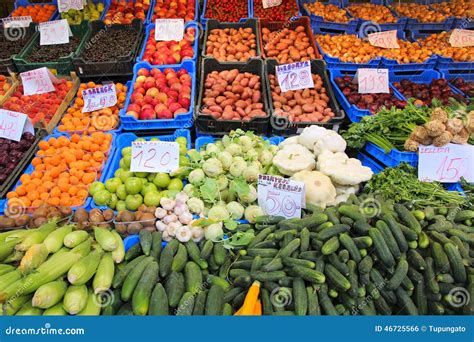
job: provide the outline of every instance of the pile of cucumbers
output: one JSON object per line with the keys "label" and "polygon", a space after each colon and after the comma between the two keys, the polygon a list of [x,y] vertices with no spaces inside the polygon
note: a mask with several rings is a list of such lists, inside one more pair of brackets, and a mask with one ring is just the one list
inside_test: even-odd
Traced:
{"label": "pile of cucumbers", "polygon": [[238,260],[231,263],[228,280],[234,287],[226,295],[237,308],[242,300],[239,288],[245,288],[255,280],[262,282],[261,300],[264,315],[411,315],[474,314],[474,301],[466,298],[474,298],[474,228],[472,224],[474,210],[444,209],[425,208],[422,212],[400,204],[392,204],[371,198],[352,196],[349,202],[322,210],[316,207],[310,208],[311,213],[301,219],[284,219],[280,217],[263,216],[258,218],[255,225],[239,225],[238,230],[254,229],[256,236],[245,251],[240,251]]}
{"label": "pile of cucumbers", "polygon": [[166,244],[162,243],[162,232],[151,232],[142,230],[140,234],[140,242],[129,249],[125,255],[126,261],[116,273],[112,282],[113,292],[112,298],[102,312],[103,315],[233,315],[233,308],[225,302],[225,291],[230,288],[230,284],[224,279],[225,274],[219,270],[229,269],[231,259],[228,256],[228,251],[224,248],[222,243],[214,243],[210,241],[204,241],[198,244],[191,240],[185,243],[173,240]]}

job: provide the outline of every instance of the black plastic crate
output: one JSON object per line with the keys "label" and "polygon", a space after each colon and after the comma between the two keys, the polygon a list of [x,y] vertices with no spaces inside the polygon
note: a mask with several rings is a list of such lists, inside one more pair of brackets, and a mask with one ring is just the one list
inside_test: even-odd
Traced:
{"label": "black plastic crate", "polygon": [[2,185],[0,185],[0,198],[4,198],[6,195],[18,181],[20,177],[23,173],[26,167],[29,165],[37,150],[39,142],[41,141],[43,137],[47,135],[46,131],[42,129],[35,129],[35,140],[29,149],[25,153],[20,161],[15,168],[14,172],[10,174]]}
{"label": "black plastic crate", "polygon": [[[206,29],[203,42],[202,53],[202,58],[215,58],[210,55],[206,55],[208,37],[210,30],[215,29],[224,29],[228,28],[231,29],[248,28],[252,28],[253,33],[255,34],[256,46],[256,56],[252,58],[257,58],[261,57],[260,39],[259,38],[258,23],[257,19],[248,18],[247,20],[235,23],[231,22],[220,22],[214,19],[208,19],[207,22]],[[229,61],[225,62],[238,63],[244,63],[246,62]]]}
{"label": "black plastic crate", "polygon": [[[19,45],[18,55],[24,47],[27,46],[34,34],[36,30],[36,23],[31,23],[29,27],[22,27],[4,28],[3,25],[0,25],[0,34],[2,38],[9,39]],[[13,58],[17,54],[14,54],[4,59],[0,59],[0,74],[7,75],[11,72],[16,72],[18,71],[14,63]]]}
{"label": "black plastic crate", "polygon": [[[90,23],[91,27],[90,33],[85,39],[84,47],[79,55],[73,59],[75,69],[79,77],[83,77],[100,78],[106,76],[116,76],[129,75],[133,74],[133,67],[140,48],[144,33],[143,22],[135,18],[131,24],[116,24],[108,25],[101,21],[94,21]],[[89,49],[93,49],[95,43],[112,30],[131,30],[137,32],[137,36],[133,47],[128,51],[126,55],[120,56],[116,56],[114,60],[102,62],[92,62],[88,61],[83,58],[84,53]]]}
{"label": "black plastic crate", "polygon": [[[253,131],[258,134],[266,135],[269,131],[269,118],[270,118],[266,87],[264,76],[264,64],[262,59],[253,59],[245,63],[237,63],[227,62],[221,63],[213,58],[203,58],[201,65],[201,74],[199,92],[195,113],[195,124],[200,133],[214,135],[223,135],[233,130],[239,129]],[[202,114],[201,108],[204,92],[204,83],[209,72],[216,71],[232,70],[237,68],[241,74],[247,72],[260,76],[261,90],[261,96],[264,108],[262,109],[268,116],[255,118],[249,121],[225,120],[217,120],[210,115]]]}
{"label": "black plastic crate", "polygon": [[327,122],[290,122],[286,117],[280,116],[274,116],[275,109],[273,106],[273,100],[271,96],[271,92],[270,83],[268,75],[275,74],[275,69],[278,64],[276,60],[272,59],[265,61],[265,77],[266,87],[268,92],[267,96],[271,115],[270,120],[270,127],[274,135],[287,136],[298,134],[304,128],[311,125],[317,125],[329,129],[335,129],[337,130],[344,120],[345,116],[344,112],[340,108],[335,97],[331,84],[328,77],[326,63],[321,60],[311,60],[311,73],[319,75],[322,79],[324,88],[326,89],[326,93],[329,98],[330,107],[335,115],[332,119]]}

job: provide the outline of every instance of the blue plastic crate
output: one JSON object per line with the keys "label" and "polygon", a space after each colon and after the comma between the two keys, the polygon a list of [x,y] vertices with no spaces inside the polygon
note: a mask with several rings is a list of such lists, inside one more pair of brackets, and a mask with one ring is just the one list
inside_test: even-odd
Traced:
{"label": "blue plastic crate", "polygon": [[[148,24],[153,23],[154,25],[153,17],[154,9],[156,4],[156,0],[152,0],[151,2],[150,0],[150,7],[147,14],[145,21],[145,24]],[[199,10],[199,0],[195,0],[195,12],[193,20],[198,22],[199,18],[198,14]]]}
{"label": "blue plastic crate", "polygon": [[[474,82],[474,73],[465,73],[463,72],[459,73],[455,71],[457,70],[439,70],[443,78],[447,79],[449,81],[455,78],[461,78],[466,81],[469,82]],[[467,94],[463,93],[459,88],[450,83],[451,87],[456,90],[460,93],[467,97]]]}
{"label": "blue plastic crate", "polygon": [[[104,182],[109,179],[114,177],[115,171],[119,168],[119,164],[122,157],[121,152],[123,148],[131,146],[132,142],[139,137],[133,133],[122,133],[117,137],[115,144],[115,149],[113,154],[110,159],[110,162],[107,166],[103,173],[103,181],[101,176],[101,182]],[[175,141],[179,137],[185,137],[187,140],[187,146],[188,150],[191,149],[191,138],[190,131],[185,129],[177,129],[173,135],[163,135],[143,137],[147,141],[153,138],[158,138],[162,141],[166,141],[170,142]],[[94,203],[91,197],[87,197],[90,202],[90,207],[92,208],[107,209],[107,206],[99,206]]]}
{"label": "blue plastic crate", "polygon": [[443,184],[447,190],[452,191],[457,191],[463,193],[463,189],[461,185],[461,183],[457,182],[459,183],[445,183]]}
{"label": "blue plastic crate", "polygon": [[437,56],[437,60],[436,69],[439,70],[447,69],[448,70],[461,70],[471,72],[474,70],[474,62],[461,62],[455,61],[451,58],[449,58],[441,56]]}
{"label": "blue plastic crate", "polygon": [[424,38],[430,35],[435,33],[439,33],[444,31],[448,31],[452,28],[456,18],[449,17],[445,21],[438,23],[423,23],[418,21],[417,19],[409,18],[406,19],[406,29],[412,32],[412,37],[417,38]]}
{"label": "blue plastic crate", "polygon": [[[335,96],[338,101],[343,109],[345,111],[351,122],[360,122],[363,116],[373,115],[368,109],[361,109],[354,105],[349,103],[346,97],[336,83],[335,78],[347,75],[354,77],[356,70],[343,70],[333,69],[329,71],[329,76]],[[389,84],[390,89],[393,91],[393,96],[400,100],[404,99],[395,88],[394,88],[392,84]]]}
{"label": "blue plastic crate", "polygon": [[394,149],[387,153],[381,148],[374,144],[369,142],[366,145],[364,149],[367,154],[368,154],[384,165],[390,167],[395,167],[404,162],[409,164],[414,167],[417,167],[418,163],[418,154],[415,152],[404,152]]}
{"label": "blue plastic crate", "polygon": [[382,57],[381,67],[389,69],[395,71],[411,71],[430,70],[435,68],[438,58],[437,56],[430,56],[425,62],[421,63],[412,63],[400,64],[395,60],[389,59]]}
{"label": "blue plastic crate", "polygon": [[[115,133],[110,133],[112,136],[112,141],[110,149],[108,153],[108,157],[101,172],[101,177],[97,180],[104,183],[107,171],[110,167],[112,161],[112,157],[114,154],[116,147],[116,143],[117,137]],[[87,197],[83,205],[79,206],[72,207],[72,209],[85,208],[89,208],[91,200],[91,197]],[[67,136],[69,135],[60,133],[61,134],[51,134],[41,139],[47,141],[52,138],[57,138],[61,136]],[[31,174],[34,170],[33,164],[32,166],[31,162],[25,170],[23,174]],[[14,191],[21,183],[20,179],[13,188]],[[7,205],[7,201],[5,201],[4,205],[5,209]]]}
{"label": "blue plastic crate", "polygon": [[455,18],[452,28],[472,29],[474,29],[474,21],[473,19],[465,18]]}
{"label": "blue plastic crate", "polygon": [[[191,59],[197,63],[198,53],[199,52],[198,45],[200,32],[199,29],[200,24],[194,21],[189,21],[185,24],[184,28],[186,31],[186,29],[191,27],[195,29],[196,30],[194,44],[193,43],[194,57]],[[140,52],[137,57],[136,61],[137,63],[142,62],[147,63],[151,66],[155,66],[142,59],[146,48],[147,42],[151,32],[155,27],[155,23],[151,23],[147,25],[145,30],[145,34]]]}
{"label": "blue plastic crate", "polygon": [[[194,61],[190,60],[185,60],[182,64],[176,65],[171,65],[151,66],[145,62],[136,63],[134,67],[134,75],[131,83],[132,85],[127,92],[127,98],[124,107],[119,114],[122,124],[122,130],[148,130],[165,129],[188,128],[192,127],[193,123],[193,113],[195,100],[196,84],[196,65]],[[127,108],[130,103],[133,87],[136,81],[137,73],[140,68],[145,68],[149,70],[154,69],[163,70],[167,68],[170,68],[176,71],[183,68],[188,71],[192,79],[192,85],[190,102],[190,106],[188,112],[180,115],[173,119],[138,120],[131,116],[126,115]]]}
{"label": "blue plastic crate", "polygon": [[331,55],[326,54],[317,41],[315,43],[327,66],[328,69],[335,69],[349,71],[355,71],[360,68],[376,68],[380,66],[382,61],[381,58],[372,59],[367,63],[358,63],[342,62],[339,58],[330,56]]}
{"label": "blue plastic crate", "polygon": [[370,168],[374,174],[377,174],[381,172],[384,168],[385,167],[368,155],[360,151],[358,151],[357,158],[361,161],[362,165]]}
{"label": "blue plastic crate", "polygon": [[[204,3],[202,7],[202,12],[200,16],[200,22],[202,25],[204,31],[206,28],[206,24],[208,19],[212,19],[211,18],[207,18],[205,17],[207,4],[207,0],[204,0]],[[246,19],[254,17],[253,16],[253,1],[251,0],[247,0],[247,17],[243,18],[239,18],[241,22],[246,20]]]}
{"label": "blue plastic crate", "polygon": [[[31,2],[27,0],[16,0],[14,4],[14,9],[16,9],[19,7],[23,6],[27,6],[42,5],[40,6],[49,5],[55,5],[56,7],[56,11],[54,12],[53,13],[49,20],[56,20],[59,14],[57,7],[58,6],[57,1],[58,0],[55,0],[51,2],[47,2],[41,3]],[[13,12],[13,11],[9,14],[9,18]]]}

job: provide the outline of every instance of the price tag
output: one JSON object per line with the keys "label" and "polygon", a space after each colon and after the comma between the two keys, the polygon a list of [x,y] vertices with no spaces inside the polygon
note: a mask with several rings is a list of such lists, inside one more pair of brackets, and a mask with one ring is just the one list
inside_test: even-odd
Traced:
{"label": "price tag", "polygon": [[69,43],[70,29],[69,25],[66,19],[58,20],[41,23],[39,24],[40,38],[40,45],[49,45],[64,44]]}
{"label": "price tag", "polygon": [[131,172],[163,172],[170,173],[177,170],[179,167],[179,144],[175,142],[149,141],[140,141],[136,142],[132,142],[132,157],[130,169]]}
{"label": "price tag", "polygon": [[184,19],[156,19],[155,24],[155,41],[181,41],[184,36]]}
{"label": "price tag", "polygon": [[90,89],[86,89],[82,91],[84,103],[83,107],[82,112],[90,112],[114,106],[117,102],[116,90],[115,85],[113,83]]}
{"label": "price tag", "polygon": [[458,29],[454,29],[451,34],[449,40],[450,45],[454,47],[469,47],[474,46],[474,31],[472,30]]}
{"label": "price tag", "polygon": [[362,94],[373,93],[389,93],[389,78],[388,69],[375,69],[361,68],[357,70],[356,78],[358,83],[358,92]]}
{"label": "price tag", "polygon": [[34,129],[27,115],[22,113],[6,110],[0,109],[0,137],[16,141],[20,141],[21,137],[24,132],[30,132],[34,135]]}
{"label": "price tag", "polygon": [[395,30],[391,30],[389,31],[379,32],[368,34],[368,39],[371,45],[373,46],[390,49],[399,48],[401,48],[400,47],[397,40],[397,31]]}
{"label": "price tag", "polygon": [[66,12],[70,10],[71,9],[77,10],[81,10],[84,9],[84,1],[82,0],[58,0],[58,8],[59,12]]}
{"label": "price tag", "polygon": [[263,208],[264,212],[269,215],[283,216],[287,218],[291,218],[296,217],[301,218],[301,209],[305,207],[305,192],[304,183],[277,176],[265,175],[259,175],[258,180],[258,205]]}
{"label": "price tag", "polygon": [[419,146],[419,153],[418,179],[426,182],[437,181],[444,183],[448,183],[459,182],[462,176],[469,182],[474,182],[474,146],[467,144],[462,145],[454,144],[449,144],[443,147],[429,146]]}
{"label": "price tag", "polygon": [[290,90],[294,90],[310,88],[314,88],[314,84],[311,73],[311,66],[309,61],[305,61],[303,62],[299,62],[281,65],[277,65],[276,68],[277,79],[281,89],[281,92],[285,92]]}
{"label": "price tag", "polygon": [[22,16],[18,17],[10,17],[2,19],[3,24],[4,28],[10,28],[25,27],[29,27],[29,26],[32,21],[32,20],[31,16]]}
{"label": "price tag", "polygon": [[283,0],[263,0],[262,3],[264,9],[274,7],[281,5],[282,1]]}
{"label": "price tag", "polygon": [[56,79],[46,67],[41,68],[22,73],[20,75],[22,82],[24,94],[26,96],[30,95],[41,94],[50,92],[55,91],[53,84],[54,80]]}

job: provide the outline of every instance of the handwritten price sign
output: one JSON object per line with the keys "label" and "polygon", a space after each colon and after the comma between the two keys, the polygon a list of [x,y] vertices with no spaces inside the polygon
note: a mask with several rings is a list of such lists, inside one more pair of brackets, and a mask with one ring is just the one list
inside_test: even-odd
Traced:
{"label": "handwritten price sign", "polygon": [[357,70],[358,92],[362,94],[373,93],[389,93],[389,82],[388,69],[373,69],[361,68]]}
{"label": "handwritten price sign", "polygon": [[258,205],[263,208],[266,214],[270,215],[283,216],[287,218],[301,217],[301,209],[305,207],[305,194],[304,183],[291,180],[280,177],[267,175],[259,175],[258,180]]}
{"label": "handwritten price sign", "polygon": [[309,61],[305,61],[303,62],[299,62],[281,65],[276,66],[276,71],[278,82],[281,88],[281,92],[285,92],[291,90],[296,90],[310,88],[314,88],[314,84],[311,73],[311,66]]}
{"label": "handwritten price sign", "polygon": [[22,136],[23,132],[30,132],[34,135],[34,129],[26,114],[0,109],[0,137],[16,141],[20,141]]}
{"label": "handwritten price sign", "polygon": [[31,16],[21,16],[19,17],[10,17],[2,19],[3,24],[4,28],[11,28],[24,27],[28,27],[32,21],[32,20]]}
{"label": "handwritten price sign", "polygon": [[41,68],[22,73],[19,74],[22,80],[22,84],[24,89],[24,95],[26,96],[30,95],[41,94],[50,92],[55,91],[52,81],[52,75],[46,67]]}
{"label": "handwritten price sign", "polygon": [[78,10],[82,10],[84,7],[84,1],[82,0],[58,0],[58,8],[59,12],[66,12],[71,9]]}
{"label": "handwritten price sign", "polygon": [[155,24],[155,41],[182,41],[184,34],[184,19],[156,19]]}
{"label": "handwritten price sign", "polygon": [[84,102],[82,112],[91,112],[110,107],[114,106],[117,102],[116,89],[114,84],[109,84],[91,89],[86,89],[82,91]]}
{"label": "handwritten price sign", "polygon": [[65,44],[69,43],[69,35],[70,29],[67,20],[63,19],[64,20],[59,20],[40,23],[39,29],[40,33],[40,45],[48,45]]}
{"label": "handwritten price sign", "polygon": [[264,9],[272,7],[275,7],[281,5],[282,1],[283,0],[263,0],[262,3]]}
{"label": "handwritten price sign", "polygon": [[400,47],[397,40],[397,31],[395,30],[389,30],[391,31],[378,32],[369,34],[368,37],[369,43],[373,46],[390,49],[399,48],[401,48]]}
{"label": "handwritten price sign", "polygon": [[474,31],[470,30],[460,29],[454,29],[451,34],[449,40],[450,45],[454,47],[469,47],[474,46]]}
{"label": "handwritten price sign", "polygon": [[175,171],[179,168],[179,144],[175,142],[149,141],[140,141],[136,142],[132,142],[132,157],[130,171],[135,172],[164,172],[169,173]]}
{"label": "handwritten price sign", "polygon": [[420,146],[419,151],[419,158],[418,179],[424,181],[438,181],[444,183],[449,183],[458,182],[462,176],[469,182],[474,182],[474,146],[466,144],[465,145],[449,144],[443,147],[427,146]]}

